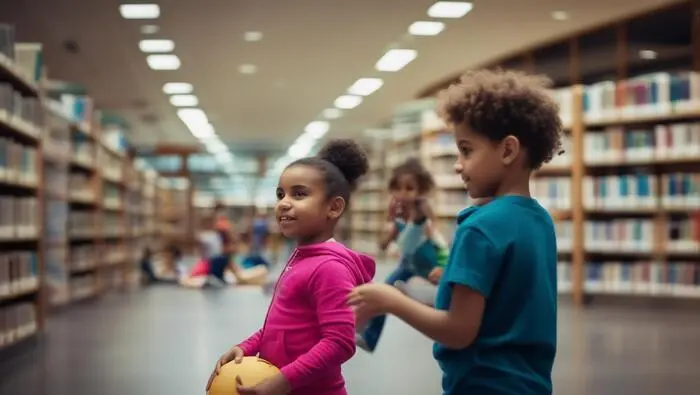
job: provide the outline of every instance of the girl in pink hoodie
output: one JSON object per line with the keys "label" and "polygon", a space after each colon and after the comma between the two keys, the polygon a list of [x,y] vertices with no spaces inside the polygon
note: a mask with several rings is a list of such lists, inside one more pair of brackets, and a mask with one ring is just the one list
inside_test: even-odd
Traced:
{"label": "girl in pink hoodie", "polygon": [[347,248],[333,239],[335,226],[347,208],[351,194],[359,177],[368,171],[368,162],[364,152],[353,140],[335,140],[326,144],[316,157],[300,159],[288,166],[281,175],[277,191],[276,217],[281,231],[285,236],[296,240],[298,246],[292,254],[276,285],[263,327],[220,358],[207,386],[207,390],[223,365],[232,361],[239,362],[243,356],[257,355],[281,369],[279,374],[253,387],[247,387],[245,382],[238,382],[238,392],[242,395],[343,395],[347,394],[340,366],[355,354],[355,318],[353,310],[346,302],[347,295],[354,287],[371,281],[375,271],[375,260]]}

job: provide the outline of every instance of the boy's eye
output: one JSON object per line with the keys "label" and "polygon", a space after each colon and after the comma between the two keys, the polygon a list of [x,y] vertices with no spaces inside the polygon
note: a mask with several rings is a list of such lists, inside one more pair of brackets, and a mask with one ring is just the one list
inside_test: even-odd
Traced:
{"label": "boy's eye", "polygon": [[276,196],[278,200],[282,200],[284,197],[284,192],[281,190],[277,190],[276,192]]}
{"label": "boy's eye", "polygon": [[458,148],[462,154],[462,155],[467,156],[472,153],[473,150],[472,149],[467,147],[462,146]]}

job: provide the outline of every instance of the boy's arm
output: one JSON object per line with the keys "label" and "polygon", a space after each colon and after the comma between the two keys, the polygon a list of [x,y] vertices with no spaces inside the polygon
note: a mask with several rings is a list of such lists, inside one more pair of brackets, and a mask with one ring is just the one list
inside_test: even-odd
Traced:
{"label": "boy's arm", "polygon": [[452,262],[443,275],[452,292],[450,307],[448,311],[437,310],[402,295],[397,295],[389,305],[389,313],[393,314],[430,338],[447,347],[455,349],[465,348],[472,344],[479,331],[486,300],[489,296],[500,270],[500,255],[489,239],[480,231],[473,229],[467,229],[457,234]]}
{"label": "boy's arm", "polygon": [[398,230],[395,222],[392,221],[385,224],[385,228],[380,237],[380,241],[379,246],[382,251],[386,250],[391,243],[391,242],[395,240],[398,234]]}
{"label": "boy's arm", "polygon": [[346,297],[356,284],[354,277],[348,268],[342,263],[335,261],[328,261],[321,264],[310,277],[309,287],[321,330],[321,340],[317,343],[307,352],[290,364],[281,369],[281,373],[289,383],[292,389],[303,387],[322,376],[327,369],[339,367],[353,356],[355,352],[355,317],[352,308],[347,305]]}
{"label": "boy's arm", "polygon": [[253,356],[258,354],[260,349],[260,343],[262,331],[261,329],[254,333],[247,339],[238,345],[243,351],[245,356]]}

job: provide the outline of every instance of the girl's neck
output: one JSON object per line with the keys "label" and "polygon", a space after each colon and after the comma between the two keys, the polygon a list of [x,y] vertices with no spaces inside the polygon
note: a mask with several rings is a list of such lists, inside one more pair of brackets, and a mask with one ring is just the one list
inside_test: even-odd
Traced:
{"label": "girl's neck", "polygon": [[310,245],[326,242],[333,237],[333,231],[322,232],[323,233],[307,237],[299,238],[297,241],[297,245],[301,246],[305,246]]}

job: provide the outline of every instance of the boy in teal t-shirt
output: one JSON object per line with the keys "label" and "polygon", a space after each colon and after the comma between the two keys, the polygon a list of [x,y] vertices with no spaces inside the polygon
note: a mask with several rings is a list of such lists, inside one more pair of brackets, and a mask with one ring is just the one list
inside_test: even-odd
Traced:
{"label": "boy in teal t-shirt", "polygon": [[562,127],[558,114],[558,107],[546,89],[547,80],[515,72],[481,70],[468,73],[440,95],[437,108],[439,115],[454,132],[459,155],[454,167],[472,198],[494,198],[482,206],[465,210],[460,215],[448,262],[439,284],[435,309],[424,305],[383,284],[365,284],[352,291],[347,300],[355,307],[358,325],[377,314],[393,314],[435,341],[434,355],[443,373],[442,388],[443,395],[543,395],[553,393],[551,375],[556,352],[557,292],[557,258],[555,228],[551,216],[530,196],[529,183],[531,173],[559,152]]}

